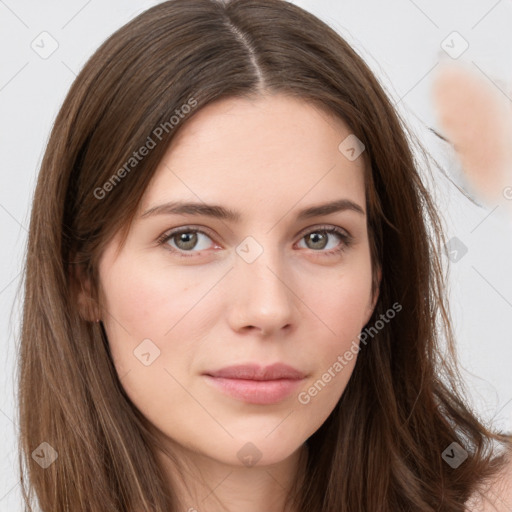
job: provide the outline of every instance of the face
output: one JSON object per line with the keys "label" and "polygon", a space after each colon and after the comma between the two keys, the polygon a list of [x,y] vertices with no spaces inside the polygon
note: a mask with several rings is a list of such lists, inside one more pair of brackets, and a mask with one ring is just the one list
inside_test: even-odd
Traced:
{"label": "face", "polygon": [[[299,100],[276,94],[257,99],[226,99],[201,109],[177,134],[146,191],[125,244],[119,251],[119,238],[112,239],[102,256],[99,267],[101,314],[117,372],[130,399],[143,414],[172,444],[228,464],[273,464],[290,456],[322,425],[341,397],[356,363],[358,335],[371,316],[375,298],[371,294],[372,273],[366,219],[363,157],[348,159],[338,147],[351,132],[343,122]],[[335,202],[339,208],[316,208]],[[343,357],[348,350],[353,358]]]}

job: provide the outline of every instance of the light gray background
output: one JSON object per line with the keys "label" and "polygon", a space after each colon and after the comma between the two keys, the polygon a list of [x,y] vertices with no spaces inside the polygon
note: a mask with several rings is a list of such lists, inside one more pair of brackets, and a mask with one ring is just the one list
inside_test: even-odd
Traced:
{"label": "light gray background", "polygon": [[[22,267],[31,200],[36,177],[53,120],[76,74],[96,48],[119,27],[147,8],[160,2],[136,0],[75,0],[47,1],[0,0],[0,43],[1,47],[0,90],[1,127],[0,216],[2,249],[0,253],[0,317],[2,336],[0,411],[0,511],[21,510],[16,451],[15,369],[20,305],[13,305]],[[440,45],[451,32],[458,31],[469,44],[469,48],[458,60],[470,63],[489,79],[489,84],[511,97],[512,61],[512,2],[503,0],[395,0],[384,2],[377,0],[311,0],[294,2],[320,17],[343,35],[358,51],[378,76],[429,149],[457,179],[459,166],[447,147],[426,133],[425,126],[437,126],[430,98],[430,86],[434,70],[441,58],[448,58]],[[501,213],[503,208],[480,208],[472,204],[444,180],[440,180],[438,199],[447,224],[448,237],[457,236],[468,248],[468,253],[457,263],[451,266],[451,304],[461,361],[475,406],[480,414],[503,428],[512,428],[512,347],[509,329],[512,317],[512,220]],[[45,60],[30,47],[44,30],[58,42],[58,49]],[[34,440],[35,447],[43,440]]]}

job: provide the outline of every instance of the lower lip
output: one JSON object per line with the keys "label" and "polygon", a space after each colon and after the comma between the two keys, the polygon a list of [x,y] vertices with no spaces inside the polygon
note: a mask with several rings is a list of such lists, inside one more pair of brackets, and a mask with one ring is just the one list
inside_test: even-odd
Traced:
{"label": "lower lip", "polygon": [[292,394],[302,383],[303,379],[283,379],[262,381],[242,379],[221,378],[205,375],[207,382],[219,389],[224,393],[244,402],[255,404],[265,405],[279,403]]}

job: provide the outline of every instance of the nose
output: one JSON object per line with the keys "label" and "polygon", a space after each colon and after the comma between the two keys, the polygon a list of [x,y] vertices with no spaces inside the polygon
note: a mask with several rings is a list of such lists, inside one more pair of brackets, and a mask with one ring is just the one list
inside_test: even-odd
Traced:
{"label": "nose", "polygon": [[294,323],[294,315],[298,314],[297,307],[298,300],[291,277],[291,272],[284,270],[283,257],[278,248],[271,250],[266,247],[256,259],[250,263],[237,255],[231,277],[231,285],[233,289],[230,302],[229,322],[233,330],[240,332],[254,330],[265,336],[276,334],[285,329],[291,329]]}

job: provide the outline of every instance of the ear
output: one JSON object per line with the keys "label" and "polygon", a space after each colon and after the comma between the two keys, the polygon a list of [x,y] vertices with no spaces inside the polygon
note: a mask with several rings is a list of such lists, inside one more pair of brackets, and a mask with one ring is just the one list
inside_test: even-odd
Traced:
{"label": "ear", "polygon": [[376,273],[377,275],[377,286],[375,291],[368,306],[364,320],[364,326],[368,323],[373,313],[377,303],[380,293],[380,288],[382,276],[382,271],[380,266],[379,266]]}
{"label": "ear", "polygon": [[91,278],[87,275],[83,266],[79,265],[75,266],[70,266],[70,274],[72,279],[73,296],[77,302],[79,313],[82,318],[87,321],[94,322],[101,318],[99,305],[93,296]]}

